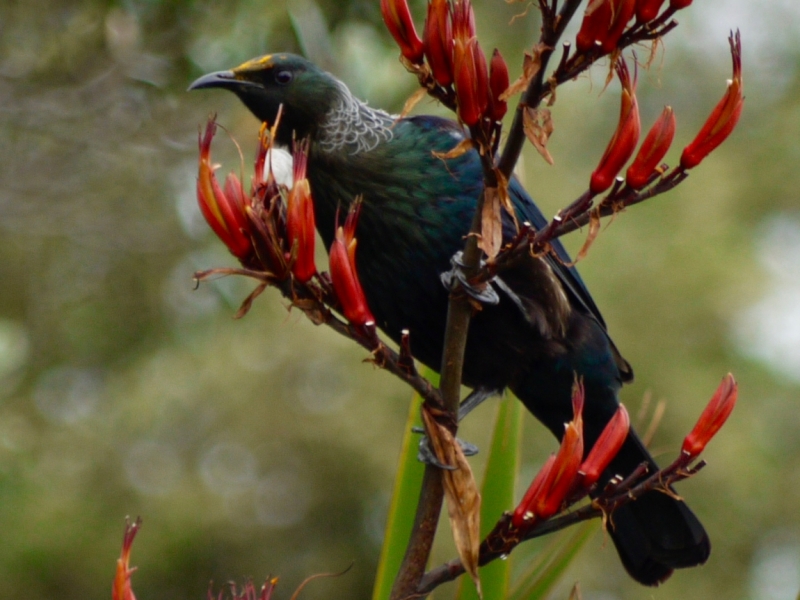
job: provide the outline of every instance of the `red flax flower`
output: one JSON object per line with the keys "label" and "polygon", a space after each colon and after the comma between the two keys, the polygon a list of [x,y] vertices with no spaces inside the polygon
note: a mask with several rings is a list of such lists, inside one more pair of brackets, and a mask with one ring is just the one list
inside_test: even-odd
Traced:
{"label": "red flax flower", "polygon": [[590,182],[590,190],[593,196],[603,192],[611,186],[617,174],[630,158],[637,145],[640,133],[640,121],[638,109],[638,103],[635,95],[636,77],[632,81],[625,60],[619,59],[616,65],[616,71],[622,86],[620,116],[617,128],[602,157],[598,166],[592,174]]}
{"label": "red flax flower", "polygon": [[456,36],[455,49],[455,78],[458,114],[463,123],[469,126],[475,126],[486,112],[489,102],[489,84],[486,59],[477,39],[473,37],[465,41]]}
{"label": "red flax flower", "polygon": [[286,223],[288,242],[295,260],[292,264],[292,273],[299,282],[305,283],[311,279],[316,272],[314,257],[315,251],[315,223],[314,210],[309,183],[306,177],[308,142],[295,144],[293,162],[294,172],[292,188],[288,195]]}
{"label": "red flax flower", "polygon": [[132,544],[137,533],[141,525],[141,519],[137,518],[135,522],[131,525],[130,519],[126,520],[126,524],[123,539],[123,543],[120,557],[117,561],[117,567],[115,576],[112,587],[112,600],[136,600],[131,584],[131,575],[137,568],[129,568],[129,561]]}
{"label": "red flax flower", "polygon": [[636,7],[636,18],[638,23],[647,23],[655,19],[658,15],[664,0],[637,0]]}
{"label": "red flax flower", "polygon": [[610,26],[607,34],[602,41],[601,45],[604,55],[613,52],[627,25],[634,15],[636,7],[637,0],[618,0],[613,3],[612,18]]}
{"label": "red flax flower", "polygon": [[493,121],[500,121],[505,115],[507,111],[507,102],[499,97],[509,88],[509,75],[507,65],[498,49],[495,49],[490,62],[489,76],[490,98],[488,113],[489,118]]}
{"label": "red flax flower", "polygon": [[676,127],[676,121],[674,113],[671,107],[667,106],[648,133],[634,161],[627,170],[626,179],[627,185],[634,190],[638,190],[646,185],[666,154],[674,138]]}
{"label": "red flax flower", "polygon": [[588,489],[598,481],[602,473],[620,450],[628,434],[630,426],[629,415],[624,405],[620,405],[612,418],[608,423],[580,467],[579,472],[581,479],[580,484],[584,489]]}
{"label": "red flax flower", "polygon": [[418,65],[423,62],[423,43],[415,29],[408,4],[406,0],[381,0],[381,10],[385,24],[401,50],[401,54],[410,62]]}
{"label": "red flax flower", "polygon": [[573,390],[573,404],[574,416],[572,421],[566,424],[566,429],[558,453],[550,456],[534,480],[512,515],[512,522],[515,527],[531,524],[535,520],[545,520],[557,513],[561,508],[566,497],[572,488],[580,467],[583,454],[583,435],[582,412],[584,395],[583,386],[579,382]]}
{"label": "red flax flower", "polygon": [[724,424],[735,406],[738,393],[738,385],[730,373],[725,376],[694,427],[684,440],[682,447],[682,452],[689,457],[694,458],[702,452],[707,444]]}
{"label": "red flax flower", "polygon": [[337,228],[336,235],[329,252],[329,262],[331,279],[336,296],[342,306],[343,313],[350,323],[357,326],[363,326],[369,322],[374,322],[374,318],[370,311],[357,274],[355,256],[357,241],[355,237],[355,231],[361,207],[361,203],[358,198],[351,206],[344,225]]}
{"label": "red flax flower", "polygon": [[696,137],[683,151],[680,161],[681,168],[687,170],[697,166],[706,156],[720,145],[732,132],[740,117],[744,101],[743,90],[740,35],[738,31],[729,37],[729,41],[731,48],[733,67],[733,78],[729,81],[725,95],[716,106]]}
{"label": "red flax flower", "polygon": [[615,50],[618,42],[624,31],[626,26],[635,14],[637,0],[592,0],[587,7],[580,29],[576,37],[576,46],[581,52],[586,52],[595,47],[599,47],[603,54],[609,54]]}
{"label": "red flax flower", "polygon": [[476,36],[476,29],[474,11],[469,0],[458,0],[454,3],[453,10],[453,33],[454,37],[459,38],[465,41],[470,39]]}
{"label": "red flax flower", "polygon": [[586,52],[593,48],[596,43],[601,44],[605,38],[611,26],[614,10],[615,0],[591,0],[588,5],[584,14],[580,29],[576,37],[576,45],[579,51]]}
{"label": "red flax flower", "polygon": [[431,69],[434,78],[441,87],[449,87],[454,81],[453,63],[453,29],[451,7],[448,0],[430,0],[423,35],[424,52]]}
{"label": "red flax flower", "polygon": [[252,246],[249,234],[249,222],[247,217],[245,196],[241,184],[236,176],[231,174],[226,178],[224,190],[220,187],[214,173],[217,167],[211,164],[210,145],[216,130],[216,123],[213,118],[208,121],[205,132],[199,139],[200,153],[200,161],[197,188],[197,198],[203,216],[216,234],[236,257],[244,262],[251,255]]}
{"label": "red flax flower", "polygon": [[462,122],[469,126],[475,125],[484,115],[489,103],[489,82],[486,58],[476,38],[475,19],[470,0],[460,0],[453,5],[454,67],[454,74],[458,114]]}

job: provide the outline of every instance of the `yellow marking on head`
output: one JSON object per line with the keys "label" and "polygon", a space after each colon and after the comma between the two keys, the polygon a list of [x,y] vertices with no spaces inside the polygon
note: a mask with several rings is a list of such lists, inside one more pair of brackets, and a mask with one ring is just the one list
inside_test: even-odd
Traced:
{"label": "yellow marking on head", "polygon": [[249,60],[232,70],[236,74],[243,72],[259,70],[272,66],[273,57],[272,53],[267,55]]}

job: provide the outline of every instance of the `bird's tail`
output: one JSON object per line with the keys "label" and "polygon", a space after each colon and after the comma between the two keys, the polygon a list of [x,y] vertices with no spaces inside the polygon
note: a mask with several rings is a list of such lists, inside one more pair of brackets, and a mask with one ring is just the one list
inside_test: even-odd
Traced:
{"label": "bird's tail", "polygon": [[[667,579],[674,569],[700,565],[706,561],[710,552],[710,541],[702,525],[694,514],[682,500],[659,491],[652,491],[614,511],[610,518],[609,531],[623,564],[632,578],[645,585],[657,585]],[[658,467],[636,434],[632,429],[625,443],[604,474],[603,483],[616,474],[627,475],[643,462],[649,463],[652,473]]]}

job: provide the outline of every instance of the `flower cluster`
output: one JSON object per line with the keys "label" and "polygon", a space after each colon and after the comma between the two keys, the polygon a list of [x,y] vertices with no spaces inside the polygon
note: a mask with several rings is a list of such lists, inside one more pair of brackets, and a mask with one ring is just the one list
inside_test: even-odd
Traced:
{"label": "flower cluster", "polygon": [[[218,125],[212,117],[200,139],[200,158],[197,191],[198,202],[202,213],[212,229],[244,267],[244,274],[255,276],[267,284],[308,285],[318,274],[315,262],[315,221],[313,200],[307,174],[309,144],[307,140],[295,143],[293,151],[293,174],[291,187],[278,183],[271,168],[272,134],[265,125],[261,129],[252,186],[249,193],[245,193],[239,179],[233,173],[227,176],[224,186],[220,186],[215,175],[216,166],[212,165],[210,147]],[[331,250],[331,281],[335,298],[324,298],[328,286],[326,278],[319,279],[322,284],[307,295],[321,297],[343,313],[353,325],[362,326],[373,320],[355,270],[355,231],[358,215],[357,208],[348,215],[344,228],[339,228]]]}
{"label": "flower cluster", "polygon": [[[636,77],[631,78],[625,60],[621,58],[616,63],[616,72],[622,86],[620,117],[615,131],[597,167],[591,175],[589,192],[592,196],[605,192],[614,184],[617,175],[632,157],[640,136],[640,122],[636,94]],[[743,91],[740,36],[738,32],[729,38],[733,63],[733,76],[728,84],[726,92],[692,142],[684,148],[680,160],[679,171],[683,172],[696,166],[729,136],[738,122],[744,102]],[[666,171],[666,166],[661,164],[674,138],[676,127],[676,120],[673,110],[668,105],[653,125],[626,173],[625,182],[630,189],[639,190],[651,184]]]}
{"label": "flower cluster", "polygon": [[[573,392],[573,420],[565,425],[565,432],[558,452],[549,457],[540,470],[510,517],[510,525],[518,529],[529,529],[535,524],[546,520],[583,498],[596,487],[598,481],[626,440],[630,427],[629,416],[624,406],[620,405],[585,458],[582,421],[584,394],[582,385],[577,383]],[[728,373],[721,383],[702,413],[696,424],[684,440],[680,455],[673,464],[657,473],[645,473],[649,489],[659,484],[666,487],[673,476],[684,477],[693,474],[686,470],[705,448],[708,443],[724,424],[734,408],[737,397],[738,387],[732,375]],[[625,489],[611,489],[612,497],[629,494],[635,497],[634,488],[642,483],[642,479],[633,477]]]}
{"label": "flower cluster", "polygon": [[649,31],[664,23],[675,11],[685,8],[691,4],[691,0],[671,0],[666,10],[659,16],[664,0],[591,0],[586,8],[579,32],[576,38],[576,46],[579,52],[590,53],[600,56],[610,54],[617,50],[624,34],[635,31]]}
{"label": "flower cluster", "polygon": [[353,324],[363,326],[369,323],[374,323],[374,318],[370,311],[357,274],[355,256],[357,241],[354,236],[361,208],[361,199],[356,199],[352,204],[343,226],[338,226],[335,238],[331,246],[329,256],[331,280],[335,292],[342,306],[345,317]]}
{"label": "flower cluster", "polygon": [[507,103],[503,95],[509,86],[509,78],[507,65],[498,50],[494,50],[491,61],[487,61],[476,35],[474,12],[470,0],[430,0],[421,41],[416,32],[406,0],[381,0],[381,6],[384,22],[400,48],[404,62],[413,71],[431,76],[431,85],[438,86],[444,95],[455,93],[457,114],[463,123],[471,127],[486,121],[487,125],[501,121],[507,110]]}
{"label": "flower cluster", "polygon": [[621,404],[584,460],[583,416],[584,390],[582,383],[577,382],[573,391],[573,420],[565,425],[565,432],[558,452],[550,456],[536,476],[513,513],[511,521],[516,528],[528,527],[535,522],[543,521],[560,512],[567,501],[581,498],[593,487],[609,464],[619,451],[627,436],[630,425],[627,410]]}

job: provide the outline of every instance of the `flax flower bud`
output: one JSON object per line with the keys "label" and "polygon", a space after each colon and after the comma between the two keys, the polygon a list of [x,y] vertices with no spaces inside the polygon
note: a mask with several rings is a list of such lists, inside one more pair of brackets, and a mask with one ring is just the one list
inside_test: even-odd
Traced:
{"label": "flax flower bud", "polygon": [[626,181],[629,187],[633,189],[640,189],[646,185],[666,154],[673,140],[676,127],[676,120],[672,108],[667,106],[648,133],[634,161],[627,170]]}
{"label": "flax flower bud", "polygon": [[486,58],[476,38],[471,38],[465,41],[456,36],[455,55],[455,78],[458,114],[464,124],[471,126],[476,125],[486,111],[489,103],[489,84]]}
{"label": "flax flower bud", "polygon": [[210,145],[216,130],[216,122],[212,119],[208,122],[204,135],[199,139],[200,153],[200,160],[197,187],[198,204],[204,217],[215,233],[226,245],[233,254],[243,262],[252,254],[252,245],[249,235],[249,223],[246,210],[246,202],[241,184],[236,176],[231,174],[226,178],[224,190],[219,184],[214,173],[216,167],[211,164]]}
{"label": "flax flower bud", "polygon": [[489,118],[493,121],[500,121],[505,115],[507,111],[507,102],[499,97],[509,88],[509,75],[507,65],[498,49],[495,49],[490,62],[489,76],[490,98],[488,113]]}
{"label": "flax flower bud", "polygon": [[636,7],[636,18],[638,23],[647,23],[655,19],[658,15],[664,0],[637,0]]}
{"label": "flax flower bud", "polygon": [[315,225],[314,210],[309,183],[306,178],[307,158],[307,143],[295,145],[293,186],[288,195],[287,204],[287,219],[286,224],[288,241],[295,258],[292,268],[292,272],[297,280],[304,283],[310,280],[316,272],[314,256],[315,252]]}
{"label": "flax flower bud", "polygon": [[433,76],[439,85],[446,87],[450,86],[454,81],[453,48],[454,39],[451,8],[448,0],[430,0],[428,7],[428,14],[425,25],[423,37],[424,51]]}
{"label": "flax flower bud", "polygon": [[512,515],[512,523],[517,527],[532,523],[536,520],[545,520],[558,513],[573,486],[583,457],[583,434],[582,411],[584,398],[582,385],[578,383],[573,391],[573,404],[574,416],[572,421],[566,424],[563,438],[557,454],[551,455],[535,478]]}
{"label": "flax flower bud", "polygon": [[600,476],[620,450],[628,434],[630,426],[629,416],[624,406],[620,404],[614,415],[608,423],[579,468],[579,473],[582,477],[580,484],[587,489],[599,480]]}
{"label": "flax flower bud", "polygon": [[637,100],[635,95],[636,79],[631,79],[625,60],[620,59],[617,63],[616,70],[622,86],[620,116],[617,128],[602,157],[598,166],[592,174],[590,182],[591,194],[596,195],[605,191],[611,186],[617,174],[630,158],[638,142],[640,131],[640,123]]}
{"label": "flax flower bud", "polygon": [[735,405],[738,393],[738,386],[731,373],[725,376],[692,430],[685,438],[682,447],[683,453],[693,458],[699,455],[708,443],[723,425],[731,413]]}
{"label": "flax flower bud", "polygon": [[413,64],[422,64],[423,58],[423,44],[415,29],[408,4],[406,0],[381,0],[381,11],[385,24],[401,50],[403,57]]}
{"label": "flax flower bud", "polygon": [[697,166],[704,158],[721,144],[728,137],[735,127],[740,117],[744,101],[743,90],[740,35],[738,31],[729,37],[733,64],[733,77],[728,83],[726,93],[714,109],[696,137],[683,151],[680,161],[681,168],[688,170]]}
{"label": "flax flower bud", "polygon": [[604,55],[614,51],[629,21],[633,18],[636,7],[636,0],[615,0],[613,4],[612,12],[613,16],[608,32],[602,40],[601,44]]}
{"label": "flax flower bud", "polygon": [[132,525],[127,519],[123,539],[123,543],[120,557],[117,561],[117,566],[114,580],[112,586],[112,600],[136,600],[135,596],[132,590],[131,580],[131,576],[136,569],[129,566],[131,548],[135,537],[141,525],[141,519],[137,519]]}
{"label": "flax flower bud", "polygon": [[588,5],[584,14],[580,29],[576,37],[576,45],[579,51],[586,52],[593,48],[596,43],[602,43],[610,28],[613,15],[613,7],[612,0],[591,0]]}
{"label": "flax flower bud", "polygon": [[353,325],[362,326],[375,320],[369,308],[358,277],[355,258],[356,246],[355,231],[361,207],[360,201],[356,200],[352,204],[344,225],[337,228],[336,235],[329,253],[330,273],[334,291],[342,307],[343,314]]}

